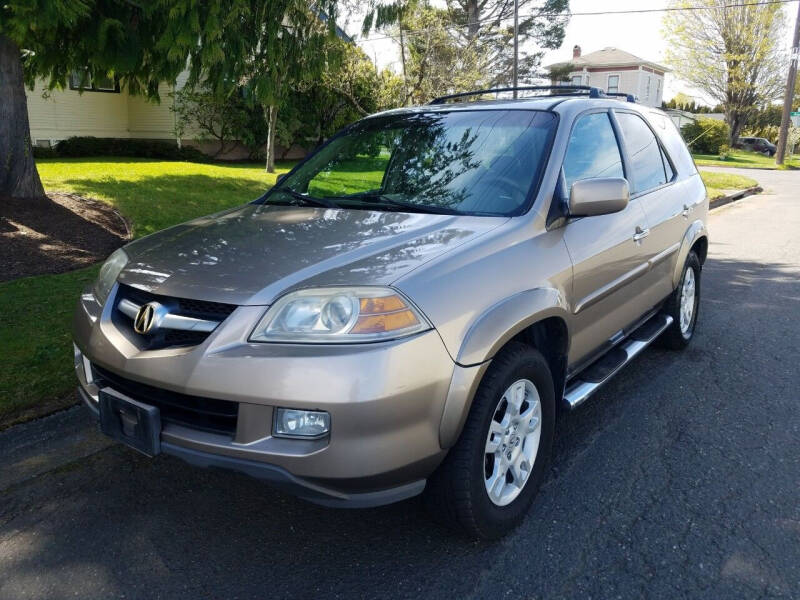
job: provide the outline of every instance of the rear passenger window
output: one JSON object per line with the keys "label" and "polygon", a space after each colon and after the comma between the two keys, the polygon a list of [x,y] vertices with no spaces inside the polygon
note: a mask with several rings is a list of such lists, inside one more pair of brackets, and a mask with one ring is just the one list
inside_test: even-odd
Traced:
{"label": "rear passenger window", "polygon": [[622,162],[616,138],[607,113],[594,113],[579,118],[575,125],[571,134],[563,167],[568,193],[575,181],[583,179],[611,177],[624,177]]}
{"label": "rear passenger window", "polygon": [[641,193],[665,184],[668,180],[661,148],[653,133],[642,118],[637,115],[629,113],[616,113],[632,168],[631,194]]}

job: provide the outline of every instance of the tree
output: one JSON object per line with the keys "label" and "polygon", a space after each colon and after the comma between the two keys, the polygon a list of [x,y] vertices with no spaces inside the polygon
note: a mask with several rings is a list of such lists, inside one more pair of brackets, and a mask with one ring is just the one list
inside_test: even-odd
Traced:
{"label": "tree", "polygon": [[[512,84],[513,46],[513,26],[514,0],[445,0],[453,23],[459,25],[458,31],[464,48],[477,46],[483,59],[482,69],[486,75],[490,87]],[[543,75],[539,71],[543,49],[556,49],[561,47],[569,17],[569,0],[518,0],[519,22],[519,48],[532,44],[538,49],[532,53],[520,52],[518,78],[520,82],[529,82]]]}
{"label": "tree", "polygon": [[189,61],[191,86],[206,85],[218,95],[240,86],[246,89],[249,104],[260,109],[269,126],[267,168],[273,170],[276,110],[290,88],[305,78],[317,76],[326,62],[322,42],[334,32],[335,0],[321,0],[311,9],[305,0],[163,0],[145,3],[135,0],[74,0],[66,3],[49,0],[5,0],[0,6],[0,87],[3,91],[0,116],[0,195],[23,197],[44,195],[32,154],[24,86],[32,87],[37,80],[44,79],[48,89],[63,88],[73,71],[81,74],[81,86],[87,86],[93,77],[112,77],[130,94],[142,94],[157,102],[159,82],[173,82]]}
{"label": "tree", "polygon": [[558,64],[548,67],[548,79],[555,84],[562,83],[571,83],[570,74],[575,70],[575,66],[571,63],[562,64]]}
{"label": "tree", "polygon": [[241,137],[241,132],[249,127],[248,111],[237,89],[231,94],[219,96],[204,87],[194,89],[184,88],[173,93],[174,103],[171,109],[175,114],[176,137],[180,140],[186,129],[198,131],[198,139],[217,141],[218,147],[213,156],[217,157],[229,151]]}
{"label": "tree", "polygon": [[[196,3],[187,1],[175,9],[177,18],[172,19],[159,44],[169,53],[173,47],[178,54],[188,53],[190,67],[187,85],[191,87],[203,84],[220,97],[241,87],[246,103],[262,110],[267,125],[266,170],[274,173],[276,127],[279,110],[292,90],[321,76],[326,64],[336,58],[327,51],[326,41],[334,34],[334,0],[315,3],[312,8],[306,0],[223,0],[218,2]],[[189,28],[193,35],[187,35],[186,22],[197,25]]]}
{"label": "tree", "polygon": [[46,0],[6,0],[0,6],[0,87],[3,91],[0,111],[0,196],[23,197],[42,197],[44,193],[34,162],[29,131],[25,85],[32,87],[37,79],[44,78],[47,89],[62,88],[73,71],[81,73],[82,85],[87,85],[93,76],[112,77],[132,93],[140,93],[156,98],[159,81],[172,81],[185,64],[185,57],[155,50],[160,31],[169,17],[169,9],[162,3],[148,3],[144,8],[137,2],[119,2],[115,0],[76,0],[72,2],[54,2]]}
{"label": "tree", "polygon": [[482,70],[483,58],[477,45],[461,45],[457,34],[450,28],[449,12],[427,6],[421,6],[407,16],[405,22],[411,30],[420,32],[408,40],[409,57],[407,63],[409,82],[407,92],[415,103],[423,104],[437,96],[480,88],[485,82],[485,74]]}
{"label": "tree", "polygon": [[[450,63],[456,76],[452,79],[461,80],[462,87],[437,86],[446,90],[464,91],[478,87],[491,87],[511,84],[513,57],[513,0],[446,0],[446,11],[439,10],[426,0],[371,0],[362,29],[365,35],[373,29],[396,30],[400,48],[404,79],[417,90],[408,90],[408,96],[419,96],[419,89],[424,86],[419,79],[420,72],[410,73],[413,65],[408,64],[407,53],[416,52],[418,66],[427,63],[419,57],[436,57],[437,52],[426,52],[419,47],[435,47],[445,55],[435,62],[446,66],[446,56],[451,55],[449,48],[458,49],[454,56],[459,60]],[[531,53],[521,52],[518,71],[520,84],[544,76],[539,70],[543,49],[555,49],[561,46],[569,16],[569,0],[519,0],[519,46],[535,45],[537,50]],[[472,72],[481,73],[480,82],[473,84]],[[423,79],[434,72],[423,70]],[[420,27],[420,20],[428,22],[428,26]],[[443,32],[447,33],[453,40],[446,40]]]}
{"label": "tree", "polygon": [[743,0],[729,0],[724,5],[714,0],[672,0],[670,7],[677,9],[702,6],[707,10],[677,10],[667,13],[664,18],[664,34],[668,42],[667,61],[674,66],[676,75],[692,86],[703,91],[722,105],[730,130],[729,145],[733,147],[743,127],[755,109],[781,96],[784,70],[780,47],[784,24],[782,9],[780,4],[757,4]]}

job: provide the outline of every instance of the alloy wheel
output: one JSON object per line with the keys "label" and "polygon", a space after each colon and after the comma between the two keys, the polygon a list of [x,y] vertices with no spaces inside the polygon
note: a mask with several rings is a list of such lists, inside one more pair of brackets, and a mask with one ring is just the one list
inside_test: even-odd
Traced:
{"label": "alloy wheel", "polygon": [[529,379],[520,379],[510,385],[503,394],[497,404],[491,420],[485,446],[484,463],[484,475],[486,491],[492,503],[498,506],[506,506],[518,497],[530,477],[540,444],[542,415],[539,394],[534,384]]}

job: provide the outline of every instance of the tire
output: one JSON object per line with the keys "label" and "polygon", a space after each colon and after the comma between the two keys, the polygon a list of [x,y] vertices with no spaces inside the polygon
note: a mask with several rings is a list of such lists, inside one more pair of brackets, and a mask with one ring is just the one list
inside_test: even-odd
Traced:
{"label": "tire", "polygon": [[[433,517],[472,538],[481,539],[497,539],[517,526],[525,516],[546,474],[552,449],[555,420],[555,401],[552,377],[547,362],[539,351],[523,343],[510,342],[493,360],[478,388],[460,438],[427,483],[424,500]],[[503,428],[499,422],[515,412],[505,399],[512,389],[519,391],[520,384],[524,387],[525,400],[520,403],[521,410],[516,429],[513,424],[516,417],[511,417],[509,429],[490,435],[490,425],[496,431]],[[491,478],[489,471],[494,475],[495,490],[508,489],[509,493],[499,500],[509,502],[501,505],[490,498],[486,482]],[[517,460],[505,476],[499,477],[510,453]],[[538,433],[535,458],[531,455],[537,434],[533,422],[538,416]],[[490,443],[498,443],[498,449],[492,454],[486,452]],[[521,488],[512,499],[516,486]],[[516,472],[522,474],[519,479],[513,476]],[[539,395],[537,406],[534,392]]]}
{"label": "tire", "polygon": [[[688,345],[693,337],[698,317],[701,286],[701,263],[695,251],[690,251],[687,257],[679,284],[667,301],[664,308],[664,312],[673,318],[673,322],[662,335],[661,341],[665,347],[675,350],[682,350]],[[693,275],[694,283],[693,306],[691,316],[688,320],[684,320],[684,324],[682,327],[681,314],[681,308],[683,292],[687,279],[687,272],[691,269]]]}

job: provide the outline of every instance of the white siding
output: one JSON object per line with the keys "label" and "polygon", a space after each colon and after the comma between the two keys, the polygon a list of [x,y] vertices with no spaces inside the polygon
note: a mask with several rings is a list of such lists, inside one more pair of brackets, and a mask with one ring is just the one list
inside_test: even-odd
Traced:
{"label": "white siding", "polygon": [[[29,120],[32,139],[61,140],[75,136],[87,136],[125,138],[174,139],[174,115],[170,108],[172,104],[172,86],[163,83],[159,88],[161,103],[150,101],[138,96],[130,96],[124,89],[119,93],[85,91],[81,93],[69,89],[52,91],[43,96],[46,85],[38,82],[34,90],[26,90]],[[186,137],[193,133],[186,131]]]}
{"label": "white siding", "polygon": [[26,90],[31,136],[34,140],[39,139],[61,140],[73,136],[128,137],[128,97],[126,93],[85,92],[81,94],[75,90],[55,90],[42,96],[46,86],[38,85],[32,90]]}
{"label": "white siding", "polygon": [[164,139],[175,139],[174,128],[174,114],[170,109],[173,104],[173,99],[172,95],[173,89],[171,85],[162,83],[159,87],[160,102],[150,101],[140,96],[129,96],[128,101],[128,125],[130,137],[135,138]]}
{"label": "white siding", "polygon": [[[608,92],[608,75],[619,75],[618,92],[636,95],[640,103],[652,106],[660,106],[663,96],[664,79],[663,75],[637,70],[614,70],[610,66],[607,71],[601,71],[575,70],[570,75],[570,81],[573,76],[583,75],[583,85],[596,87]],[[650,98],[645,98],[647,76],[651,77]]]}

